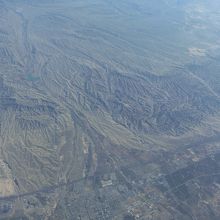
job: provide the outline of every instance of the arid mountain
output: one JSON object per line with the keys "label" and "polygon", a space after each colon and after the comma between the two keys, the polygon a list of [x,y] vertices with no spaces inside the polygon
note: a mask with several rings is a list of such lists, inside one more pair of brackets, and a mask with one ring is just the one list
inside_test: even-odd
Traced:
{"label": "arid mountain", "polygon": [[99,220],[220,220],[220,215],[220,36],[220,5],[218,0],[93,0],[0,0],[0,219]]}

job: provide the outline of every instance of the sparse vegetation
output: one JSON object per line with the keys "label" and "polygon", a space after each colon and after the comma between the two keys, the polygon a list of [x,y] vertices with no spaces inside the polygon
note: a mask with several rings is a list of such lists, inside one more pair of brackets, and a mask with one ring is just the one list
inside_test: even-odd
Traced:
{"label": "sparse vegetation", "polygon": [[172,219],[185,220],[195,219],[204,220],[220,219],[219,201],[220,189],[219,139],[220,126],[219,41],[220,21],[218,0],[152,0],[145,1],[123,0],[28,0],[0,0],[0,219],[39,219],[102,220],[137,219],[168,220]]}

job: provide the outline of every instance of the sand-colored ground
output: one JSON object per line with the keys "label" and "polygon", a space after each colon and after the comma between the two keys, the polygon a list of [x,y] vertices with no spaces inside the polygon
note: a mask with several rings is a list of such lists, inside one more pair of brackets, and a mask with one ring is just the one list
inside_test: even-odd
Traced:
{"label": "sand-colored ground", "polygon": [[0,197],[3,196],[8,196],[13,194],[14,192],[14,187],[12,179],[6,178],[0,178]]}
{"label": "sand-colored ground", "polygon": [[205,49],[197,48],[194,47],[192,48],[187,49],[189,50],[189,54],[192,56],[205,56],[206,54],[206,50]]}

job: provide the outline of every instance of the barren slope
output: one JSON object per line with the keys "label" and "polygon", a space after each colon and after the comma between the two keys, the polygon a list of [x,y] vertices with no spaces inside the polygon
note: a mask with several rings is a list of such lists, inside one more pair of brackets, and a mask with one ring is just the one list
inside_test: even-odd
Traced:
{"label": "barren slope", "polygon": [[93,1],[47,0],[0,0],[0,166],[0,219],[124,219],[187,220],[192,219],[209,220],[220,219],[219,201],[220,187],[220,165],[219,161],[220,125],[219,43],[220,21],[219,13],[220,5],[214,0],[211,4],[206,0],[199,1],[193,0],[121,1],[97,0]]}

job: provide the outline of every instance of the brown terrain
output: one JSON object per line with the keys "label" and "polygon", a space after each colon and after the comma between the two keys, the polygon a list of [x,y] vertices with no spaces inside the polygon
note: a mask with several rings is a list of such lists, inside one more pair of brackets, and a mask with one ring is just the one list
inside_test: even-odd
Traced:
{"label": "brown terrain", "polygon": [[66,219],[74,220],[220,220],[220,212],[220,61],[220,18],[219,14],[220,6],[218,0],[158,0],[154,1],[112,0],[73,0],[0,0],[0,219],[27,220],[25,219],[54,220]]}

